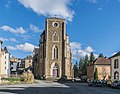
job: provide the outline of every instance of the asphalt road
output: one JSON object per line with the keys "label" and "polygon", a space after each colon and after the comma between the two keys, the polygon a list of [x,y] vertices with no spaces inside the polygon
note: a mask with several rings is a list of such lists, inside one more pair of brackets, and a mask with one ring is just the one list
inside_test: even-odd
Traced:
{"label": "asphalt road", "polygon": [[83,83],[65,83],[67,84],[63,83],[65,84],[55,83],[47,83],[40,81],[40,82],[36,84],[31,84],[33,85],[29,84],[25,85],[26,84],[22,85],[24,84],[20,85],[3,85],[5,86],[1,85],[0,88],[0,94],[120,94],[120,89],[113,89],[106,87],[89,87],[87,84]]}

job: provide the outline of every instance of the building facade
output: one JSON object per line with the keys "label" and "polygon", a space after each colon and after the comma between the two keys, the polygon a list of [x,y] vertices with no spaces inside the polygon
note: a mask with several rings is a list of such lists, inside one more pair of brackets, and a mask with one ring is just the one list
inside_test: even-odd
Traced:
{"label": "building facade", "polygon": [[22,66],[23,68],[27,68],[32,67],[32,60],[33,60],[31,55],[27,56],[26,58],[22,59],[22,60],[21,63],[22,61]]}
{"label": "building facade", "polygon": [[38,72],[38,68],[39,56],[39,48],[34,48],[33,53],[33,71],[34,77],[37,77]]}
{"label": "building facade", "polygon": [[111,57],[110,56],[111,62],[111,78],[115,80],[120,80],[120,52],[118,52],[118,53],[114,55]]}
{"label": "building facade", "polygon": [[[5,46],[3,50],[1,45],[1,47],[0,50],[1,48],[0,53],[0,74],[1,78],[5,78],[9,76],[10,76],[10,55],[6,47]],[[2,43],[2,42],[1,41],[1,43]]]}
{"label": "building facade", "polygon": [[41,35],[39,47],[39,56],[38,71],[38,75],[41,76],[46,76],[46,78],[50,78],[52,77],[57,78],[61,78],[59,77],[65,76],[69,79],[72,78],[72,69],[71,56],[71,52],[70,47],[69,38],[66,34],[66,24],[64,19],[58,18],[47,18],[46,21],[46,26],[45,24],[46,28],[45,29]]}
{"label": "building facade", "polygon": [[98,79],[101,80],[105,78],[105,79],[109,79],[109,78],[111,75],[111,64],[110,59],[106,58],[99,58],[101,57],[98,58],[91,64],[87,67],[87,79],[94,79],[95,68],[96,69],[97,67],[98,75]]}

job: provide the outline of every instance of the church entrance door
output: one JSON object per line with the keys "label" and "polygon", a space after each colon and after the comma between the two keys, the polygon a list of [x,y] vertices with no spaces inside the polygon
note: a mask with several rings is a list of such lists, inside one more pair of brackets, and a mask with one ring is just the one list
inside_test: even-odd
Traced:
{"label": "church entrance door", "polygon": [[52,76],[56,78],[59,77],[59,67],[57,63],[56,62],[52,68]]}

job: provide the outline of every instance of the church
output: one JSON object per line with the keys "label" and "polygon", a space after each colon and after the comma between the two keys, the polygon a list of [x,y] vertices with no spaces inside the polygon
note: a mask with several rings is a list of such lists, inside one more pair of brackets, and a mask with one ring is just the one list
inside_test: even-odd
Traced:
{"label": "church", "polygon": [[45,76],[47,78],[61,78],[63,76],[67,77],[67,79],[69,79],[73,78],[73,74],[72,61],[71,62],[72,58],[72,57],[70,45],[69,38],[66,33],[66,24],[65,19],[57,18],[47,18],[46,21],[45,25],[45,29],[41,35],[40,36],[39,51],[38,56],[37,75],[41,77],[41,76]]}

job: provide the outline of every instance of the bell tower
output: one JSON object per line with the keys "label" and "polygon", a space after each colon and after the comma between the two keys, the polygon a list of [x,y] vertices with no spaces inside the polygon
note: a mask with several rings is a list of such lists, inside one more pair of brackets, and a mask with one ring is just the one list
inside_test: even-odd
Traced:
{"label": "bell tower", "polygon": [[47,77],[51,76],[60,77],[63,75],[63,71],[65,70],[63,64],[65,55],[64,52],[65,52],[64,49],[64,43],[66,31],[65,30],[65,21],[64,19],[56,18],[48,18],[46,21],[46,36],[47,34],[46,39],[46,63],[45,65],[46,69],[46,73],[45,71]]}

